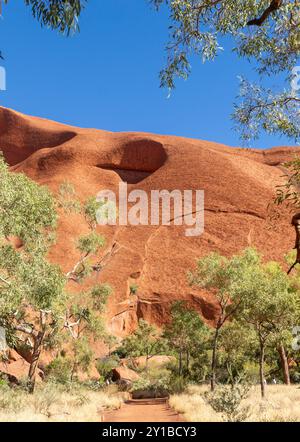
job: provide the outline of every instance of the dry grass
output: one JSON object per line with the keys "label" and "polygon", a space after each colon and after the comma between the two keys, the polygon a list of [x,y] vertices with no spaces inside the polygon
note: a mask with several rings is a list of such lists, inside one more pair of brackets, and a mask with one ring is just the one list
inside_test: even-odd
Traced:
{"label": "dry grass", "polygon": [[[260,399],[260,386],[253,386],[250,390],[248,398],[242,402],[242,406],[250,405],[250,414],[246,421],[255,422],[300,422],[300,387],[295,385],[294,386],[276,385],[267,385],[267,395],[265,400]],[[170,399],[170,404],[175,410],[184,415],[187,421],[196,422],[211,422],[222,421],[220,414],[215,412],[203,399],[203,394],[208,390],[208,386],[190,386],[185,394],[177,395],[173,395]]]}
{"label": "dry grass", "polygon": [[105,410],[114,409],[118,409],[127,397],[127,393],[119,393],[114,388],[109,388],[104,391],[93,391],[82,388],[76,388],[75,391],[67,391],[57,385],[50,385],[39,387],[33,395],[30,395],[24,391],[16,390],[17,391],[0,389],[0,422],[97,422],[101,421]]}

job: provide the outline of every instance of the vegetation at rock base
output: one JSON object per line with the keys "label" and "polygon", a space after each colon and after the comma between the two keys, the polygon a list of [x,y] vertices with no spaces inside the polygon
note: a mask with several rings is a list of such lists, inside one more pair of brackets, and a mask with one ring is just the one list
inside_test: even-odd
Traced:
{"label": "vegetation at rock base", "polygon": [[[215,390],[220,331],[224,326],[232,328],[232,323],[228,325],[229,321],[233,319],[242,326],[235,328],[234,332],[240,334],[241,343],[245,326],[250,340],[256,335],[257,348],[256,353],[258,359],[262,397],[265,397],[265,377],[264,368],[266,346],[271,345],[275,349],[281,346],[283,342],[289,342],[290,347],[292,342],[291,330],[300,313],[299,294],[292,281],[277,263],[263,263],[258,253],[252,249],[246,249],[243,254],[234,256],[229,259],[220,256],[216,254],[212,254],[199,260],[197,270],[189,275],[190,283],[205,288],[213,293],[219,304],[219,315],[216,320],[215,332],[212,341],[211,380],[211,389]],[[233,359],[232,354],[236,359],[234,364],[238,363],[238,350],[227,354],[226,363],[227,369],[232,377]],[[226,350],[226,342],[223,334],[223,344]],[[234,340],[234,335],[231,330],[230,335]]]}
{"label": "vegetation at rock base", "polygon": [[200,356],[208,338],[209,333],[209,329],[203,322],[196,311],[188,307],[186,303],[182,301],[178,301],[173,304],[171,308],[171,315],[170,322],[165,326],[164,336],[168,343],[169,348],[177,355],[178,365],[177,373],[179,377],[185,376],[189,376],[191,371],[191,359],[195,357],[195,355]]}
{"label": "vegetation at rock base", "polygon": [[119,392],[114,386],[104,387],[99,390],[92,389],[92,386],[75,383],[62,385],[52,381],[37,386],[33,394],[29,395],[22,385],[12,388],[6,384],[0,385],[0,422],[83,422],[99,422],[106,411],[120,408],[124,401],[128,398],[128,394]]}
{"label": "vegetation at rock base", "polygon": [[[238,316],[243,307],[249,288],[241,283],[247,274],[247,272],[255,260],[255,254],[248,250],[243,255],[234,257],[227,259],[215,253],[209,255],[198,261],[198,266],[196,272],[189,274],[189,280],[191,285],[195,285],[213,292],[217,300],[219,313],[216,319],[216,323],[215,332],[213,337],[211,365],[211,386],[212,392],[215,388],[216,378],[216,368],[219,336],[220,331],[227,321],[231,319],[234,315]],[[251,287],[251,281],[247,282]]]}
{"label": "vegetation at rock base", "polygon": [[119,353],[123,354],[123,355],[132,359],[139,356],[146,356],[146,371],[148,368],[149,360],[156,355],[163,354],[167,351],[166,342],[162,337],[156,327],[149,324],[145,320],[140,320],[137,328],[135,332],[127,337],[123,340],[122,345],[117,351]]}

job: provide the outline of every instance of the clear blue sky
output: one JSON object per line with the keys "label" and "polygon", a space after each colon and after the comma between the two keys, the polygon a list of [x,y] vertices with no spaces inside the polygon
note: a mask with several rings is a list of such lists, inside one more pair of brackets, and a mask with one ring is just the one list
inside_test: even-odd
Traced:
{"label": "clear blue sky", "polygon": [[[3,16],[0,20],[0,46],[6,61],[0,62],[7,70],[7,91],[0,93],[0,104],[25,113],[84,127],[92,127],[115,131],[143,131],[205,139],[232,145],[240,145],[238,134],[233,131],[230,116],[234,99],[238,92],[237,75],[253,76],[252,69],[248,62],[239,60],[227,50],[214,62],[203,65],[199,59],[192,59],[193,72],[188,81],[178,81],[176,90],[167,99],[167,91],[159,88],[158,73],[164,61],[164,45],[167,39],[168,16],[162,13],[158,13],[148,5],[147,0],[91,0],[81,18],[81,32],[71,38],[67,38],[47,29],[43,29],[31,16],[29,9],[25,7],[23,0],[17,0],[4,7]],[[270,147],[274,145],[293,144],[287,140],[262,134],[260,140],[252,143],[253,147]]]}

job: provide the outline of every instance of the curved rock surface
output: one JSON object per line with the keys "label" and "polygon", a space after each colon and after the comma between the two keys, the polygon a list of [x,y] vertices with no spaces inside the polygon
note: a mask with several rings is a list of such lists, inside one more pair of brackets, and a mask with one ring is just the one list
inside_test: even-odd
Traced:
{"label": "curved rock surface", "polygon": [[[117,249],[102,272],[86,281],[86,286],[91,286],[96,280],[110,283],[114,289],[108,308],[108,323],[113,333],[120,336],[132,331],[139,317],[160,325],[167,320],[169,305],[175,300],[186,299],[194,305],[208,322],[213,321],[216,313],[216,305],[212,296],[188,286],[186,277],[187,271],[195,266],[196,259],[212,251],[217,251],[225,255],[231,255],[250,245],[256,247],[269,259],[283,260],[283,256],[294,246],[294,235],[288,211],[279,218],[270,217],[269,205],[272,201],[275,186],[282,182],[282,163],[288,159],[297,148],[281,147],[268,150],[259,150],[232,148],[212,142],[169,136],[162,136],[145,133],[115,133],[92,129],[81,129],[34,117],[30,117],[8,109],[0,108],[0,147],[13,172],[23,172],[38,183],[48,185],[55,193],[61,183],[66,181],[73,184],[79,198],[83,200],[107,188],[117,193],[120,181],[129,183],[129,190],[141,189],[150,194],[151,190],[200,189],[205,190],[205,232],[199,237],[185,237],[185,226],[98,226],[98,231],[106,237],[106,248],[101,252],[104,256],[116,244]],[[78,259],[75,243],[78,237],[87,232],[87,226],[80,216],[63,214],[60,221],[56,246],[51,250],[50,258],[61,265],[65,271],[70,270]],[[130,294],[130,288],[134,284],[138,288],[134,295]],[[72,283],[72,290],[82,291],[82,287]]]}

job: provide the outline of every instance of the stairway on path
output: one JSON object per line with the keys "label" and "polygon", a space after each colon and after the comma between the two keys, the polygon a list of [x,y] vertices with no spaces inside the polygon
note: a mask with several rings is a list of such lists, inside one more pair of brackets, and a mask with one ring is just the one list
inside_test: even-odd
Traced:
{"label": "stairway on path", "polygon": [[104,414],[104,422],[184,422],[184,418],[170,407],[167,399],[143,399],[135,400],[131,399],[126,402],[119,410],[115,410]]}

